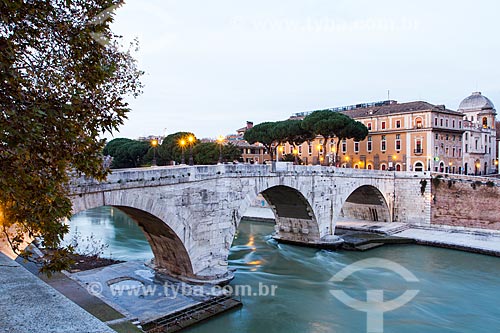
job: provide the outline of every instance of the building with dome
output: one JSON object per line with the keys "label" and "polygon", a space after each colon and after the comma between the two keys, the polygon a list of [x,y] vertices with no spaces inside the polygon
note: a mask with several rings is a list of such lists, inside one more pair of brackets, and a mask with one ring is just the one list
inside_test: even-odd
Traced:
{"label": "building with dome", "polygon": [[496,172],[498,161],[496,158],[496,140],[495,119],[496,111],[493,103],[487,97],[482,95],[481,92],[475,92],[460,103],[458,111],[462,113],[464,117],[464,121],[463,154],[464,173],[477,175],[482,174],[487,174]]}

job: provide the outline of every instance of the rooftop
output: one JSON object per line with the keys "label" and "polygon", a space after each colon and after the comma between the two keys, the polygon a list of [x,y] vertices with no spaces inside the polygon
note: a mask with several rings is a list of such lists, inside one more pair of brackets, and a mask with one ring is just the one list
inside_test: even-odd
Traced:
{"label": "rooftop", "polygon": [[460,105],[458,111],[473,111],[488,110],[492,110],[495,108],[491,100],[481,94],[481,92],[475,92],[468,97],[463,100]]}
{"label": "rooftop", "polygon": [[[390,114],[405,113],[424,111],[433,111],[461,115],[461,113],[459,112],[447,109],[444,105],[434,105],[430,103],[422,101],[418,101],[403,103],[399,103],[393,100],[388,100],[379,102],[359,104],[350,106],[339,107],[327,109],[333,112],[340,112],[349,116],[352,118],[360,118],[364,117],[386,115]],[[294,117],[304,117],[315,111],[308,111],[308,112],[295,113]]]}

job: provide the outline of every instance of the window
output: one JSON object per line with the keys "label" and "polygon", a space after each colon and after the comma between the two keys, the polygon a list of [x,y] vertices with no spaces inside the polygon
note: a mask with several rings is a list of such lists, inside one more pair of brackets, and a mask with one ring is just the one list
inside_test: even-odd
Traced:
{"label": "window", "polygon": [[311,155],[312,155],[312,145],[310,144],[308,144],[308,154]]}
{"label": "window", "polygon": [[396,122],[396,128],[401,128],[401,122],[402,121],[398,120]]}
{"label": "window", "polygon": [[386,136],[384,135],[382,136],[381,145],[381,151],[386,151]]}
{"label": "window", "polygon": [[459,147],[458,153],[458,157],[461,157],[462,153],[462,149],[460,148]]}
{"label": "window", "polygon": [[292,154],[293,154],[293,148],[294,148],[291,144],[289,147],[289,153]]}
{"label": "window", "polygon": [[446,127],[450,126],[449,125],[449,122],[447,118],[446,120]]}
{"label": "window", "polygon": [[372,137],[370,136],[368,136],[367,141],[367,151],[370,152],[372,151]]}
{"label": "window", "polygon": [[298,148],[298,153],[301,154],[302,154],[302,145],[299,145]]}
{"label": "window", "polygon": [[439,134],[437,133],[435,133],[435,139],[438,140],[439,138]]}
{"label": "window", "polygon": [[367,128],[368,130],[372,130],[372,123],[370,122],[368,123],[367,124]]}
{"label": "window", "polygon": [[441,117],[440,122],[440,126],[443,127],[443,120]]}
{"label": "window", "polygon": [[400,149],[401,151],[401,145],[400,134],[397,134],[396,136],[395,145],[395,149],[399,151]]}
{"label": "window", "polygon": [[468,153],[468,144],[465,144],[465,153]]}
{"label": "window", "polygon": [[422,118],[416,118],[415,123],[415,127],[420,129],[421,128],[423,127],[422,122]]}
{"label": "window", "polygon": [[381,123],[381,129],[386,129],[386,123],[387,122],[383,121]]}
{"label": "window", "polygon": [[449,139],[449,135],[447,133],[446,135],[446,141],[450,140]]}
{"label": "window", "polygon": [[452,140],[455,141],[456,140],[456,136],[454,135],[453,134]]}
{"label": "window", "polygon": [[448,156],[449,156],[449,149],[447,146],[445,149],[445,155]]}
{"label": "window", "polygon": [[474,120],[474,116],[471,116],[471,122],[475,121]]}
{"label": "window", "polygon": [[401,164],[396,164],[396,171],[401,171]]}
{"label": "window", "polygon": [[422,172],[424,167],[422,163],[420,162],[416,162],[414,166],[414,171],[418,172]]}
{"label": "window", "polygon": [[483,128],[487,128],[488,126],[488,122],[487,117],[483,117],[482,120],[482,126]]}
{"label": "window", "polygon": [[422,154],[422,141],[421,139],[417,139],[415,142],[415,153],[418,154]]}
{"label": "window", "polygon": [[458,125],[459,123],[459,128],[462,128],[462,123],[460,120],[459,122]]}
{"label": "window", "polygon": [[381,164],[381,165],[380,169],[384,171],[386,170],[386,165],[385,164]]}
{"label": "window", "polygon": [[370,164],[368,164],[367,167],[368,170],[372,170],[372,165]]}
{"label": "window", "polygon": [[452,149],[452,157],[455,157],[456,152],[456,148],[454,146]]}
{"label": "window", "polygon": [[455,128],[455,120],[452,120],[452,127]]}
{"label": "window", "polygon": [[478,141],[476,138],[475,143],[475,148],[477,151],[478,147]]}
{"label": "window", "polygon": [[438,119],[436,116],[434,119],[434,125],[437,126],[438,126]]}
{"label": "window", "polygon": [[347,144],[346,139],[343,139],[342,142],[342,152],[345,153],[346,153],[347,149]]}
{"label": "window", "polygon": [[356,141],[354,143],[354,152],[357,152],[355,153],[359,152],[359,143],[360,142]]}
{"label": "window", "polygon": [[465,133],[465,139],[467,142],[468,138],[468,133]]}

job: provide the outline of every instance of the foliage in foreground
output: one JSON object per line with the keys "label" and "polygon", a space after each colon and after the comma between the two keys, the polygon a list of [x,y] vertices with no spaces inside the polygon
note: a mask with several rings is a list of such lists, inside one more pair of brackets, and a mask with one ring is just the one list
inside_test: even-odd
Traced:
{"label": "foliage in foreground", "polygon": [[[39,1],[14,0],[0,2],[0,228],[7,236],[13,250],[22,255],[23,239],[41,236],[45,247],[57,249],[68,228],[61,220],[71,216],[71,203],[68,197],[67,185],[70,171],[99,179],[105,178],[107,171],[103,169],[101,152],[105,143],[98,138],[101,132],[116,130],[123,122],[128,111],[124,97],[128,95],[137,96],[142,88],[139,79],[141,74],[129,52],[119,51],[117,43],[118,37],[113,35],[109,27],[113,17],[101,13],[118,2],[111,0],[55,0]],[[68,266],[68,255],[73,249],[69,246],[54,251],[47,259],[42,270],[48,272],[64,269]]]}

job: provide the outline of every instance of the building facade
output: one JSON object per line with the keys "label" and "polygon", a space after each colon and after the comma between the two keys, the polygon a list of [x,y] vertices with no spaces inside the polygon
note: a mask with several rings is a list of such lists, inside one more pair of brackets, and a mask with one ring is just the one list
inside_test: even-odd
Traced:
{"label": "building facade", "polygon": [[464,153],[463,164],[466,173],[475,175],[484,174],[497,173],[498,161],[496,151],[496,138],[495,119],[496,111],[493,103],[479,92],[475,92],[470,96],[464,99],[457,110],[462,113],[464,117],[464,126],[465,130],[464,139]]}
{"label": "building facade", "polygon": [[[339,111],[364,124],[370,130],[367,138],[361,142],[356,142],[352,140],[344,140],[339,147],[338,161],[335,161],[336,139],[331,139],[326,152],[322,151],[323,138],[319,137],[313,142],[301,144],[296,152],[305,164],[319,164],[322,160],[329,164],[335,164],[346,167],[369,169],[405,171],[409,170],[420,171],[429,170],[458,173],[462,171],[462,165],[463,151],[462,147],[463,123],[463,115],[458,112],[446,109],[444,105],[434,105],[421,101],[405,103],[399,103],[395,101],[385,101],[357,106],[342,107],[346,111]],[[293,149],[288,144],[284,150]]]}
{"label": "building facade", "polygon": [[[336,138],[330,138],[323,152],[323,137],[319,136],[314,140],[294,147],[288,143],[276,148],[277,161],[287,154],[295,154],[305,164],[337,165],[348,168],[403,171],[429,171],[478,175],[498,173],[498,162],[497,151],[500,146],[496,136],[495,121],[496,110],[492,102],[478,91],[462,101],[457,111],[448,109],[443,105],[436,105],[422,101],[403,103],[391,100],[340,107],[329,109],[333,112],[340,112],[364,124],[370,132],[364,141],[345,140],[340,143],[338,155]],[[249,145],[243,138],[244,132],[254,125],[247,121],[247,126],[238,130],[236,135],[228,136],[228,140],[242,149],[243,161],[249,163],[262,163],[271,161],[266,148],[259,144]],[[313,111],[296,113],[290,119],[302,119]]]}
{"label": "building facade", "polygon": [[238,129],[236,134],[231,134],[226,136],[226,141],[234,145],[240,149],[241,153],[241,162],[246,163],[262,164],[271,159],[269,155],[266,148],[261,144],[257,143],[251,144],[244,140],[243,136],[247,130],[253,127],[253,122],[247,120],[246,126],[242,128]]}

